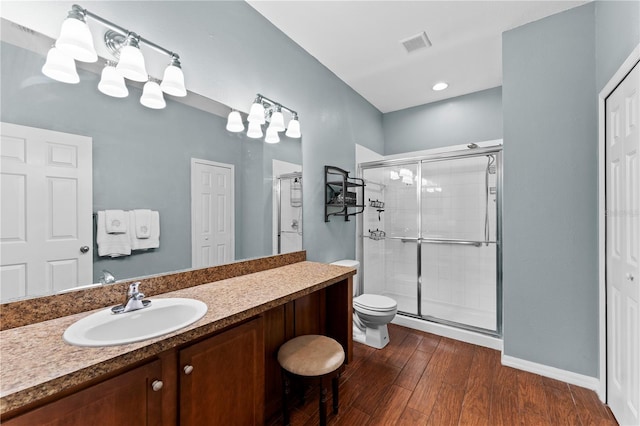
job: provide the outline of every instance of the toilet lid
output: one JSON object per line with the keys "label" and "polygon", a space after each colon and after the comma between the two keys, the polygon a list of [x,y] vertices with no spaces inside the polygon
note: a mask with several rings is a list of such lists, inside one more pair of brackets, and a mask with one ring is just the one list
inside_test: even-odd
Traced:
{"label": "toilet lid", "polygon": [[385,296],[372,294],[363,294],[353,299],[353,305],[366,309],[378,311],[387,311],[392,310],[397,308],[397,302],[390,298]]}

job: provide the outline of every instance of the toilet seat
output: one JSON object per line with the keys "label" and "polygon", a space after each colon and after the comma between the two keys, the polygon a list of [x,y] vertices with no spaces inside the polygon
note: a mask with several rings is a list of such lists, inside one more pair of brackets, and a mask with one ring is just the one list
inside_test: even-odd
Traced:
{"label": "toilet seat", "polygon": [[390,298],[385,296],[373,294],[363,294],[353,299],[353,303],[354,307],[359,308],[370,311],[377,312],[388,312],[393,311],[397,309],[397,302]]}

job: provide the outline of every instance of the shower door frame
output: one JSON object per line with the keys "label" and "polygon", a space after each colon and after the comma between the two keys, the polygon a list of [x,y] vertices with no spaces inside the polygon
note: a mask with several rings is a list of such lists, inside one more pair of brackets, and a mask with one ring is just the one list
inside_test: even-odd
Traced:
{"label": "shower door frame", "polygon": [[[281,243],[281,233],[287,231],[282,231],[282,189],[281,187],[282,179],[287,179],[291,180],[297,178],[302,180],[302,172],[292,172],[290,173],[282,174],[275,177],[276,182],[275,189],[276,190],[277,206],[277,254],[281,254],[282,250]],[[303,192],[303,188],[301,183],[301,196]],[[302,205],[300,208],[303,209]]]}
{"label": "shower door frame", "polygon": [[[401,311],[397,311],[400,315],[423,320],[495,337],[502,337],[502,307],[503,303],[502,276],[502,190],[503,170],[502,145],[480,147],[467,150],[444,152],[407,158],[374,161],[357,164],[357,177],[364,179],[364,170],[392,166],[417,165],[417,181],[416,190],[418,223],[417,238],[395,237],[385,237],[389,239],[397,239],[406,242],[416,242],[417,258],[417,279],[416,283],[417,309],[417,314]],[[422,238],[422,164],[428,162],[436,162],[481,156],[496,155],[496,241],[439,240],[427,238]],[[496,245],[496,329],[492,330],[447,320],[422,314],[422,247],[423,240],[427,243],[454,244],[462,244],[471,245],[489,243]],[[358,294],[364,293],[364,286],[363,279],[366,266],[364,259],[364,238],[368,238],[364,233],[364,221],[360,218],[358,222],[358,245],[360,268],[358,288]]]}

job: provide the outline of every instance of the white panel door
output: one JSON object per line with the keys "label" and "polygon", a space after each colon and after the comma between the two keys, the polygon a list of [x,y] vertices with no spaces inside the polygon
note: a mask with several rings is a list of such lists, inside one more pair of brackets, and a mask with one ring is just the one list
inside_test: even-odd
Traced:
{"label": "white panel door", "polygon": [[191,170],[192,227],[192,267],[197,268],[219,265],[234,260],[234,221],[233,217],[234,209],[234,166],[202,160],[192,159]]}
{"label": "white panel door", "polygon": [[92,283],[92,138],[6,123],[1,123],[0,154],[1,158],[0,229],[0,298],[3,302],[28,296],[38,296]]}
{"label": "white panel door", "polygon": [[606,148],[607,168],[606,173],[607,235],[607,381],[608,403],[620,425],[640,425],[640,318],[639,314],[640,276],[640,101],[640,65],[636,65],[632,71],[606,100]]}

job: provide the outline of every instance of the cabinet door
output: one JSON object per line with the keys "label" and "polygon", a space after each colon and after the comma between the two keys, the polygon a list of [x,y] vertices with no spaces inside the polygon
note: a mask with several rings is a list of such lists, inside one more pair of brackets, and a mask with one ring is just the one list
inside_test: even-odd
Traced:
{"label": "cabinet door", "polygon": [[264,343],[262,318],[257,318],[248,322],[188,347],[180,352],[180,426],[223,425],[263,425],[264,399]]}
{"label": "cabinet door", "polygon": [[160,379],[161,369],[161,362],[157,360],[77,392],[22,415],[6,421],[2,425],[11,426],[23,425],[27,426],[40,425],[55,426],[84,426],[92,424],[104,426],[139,425],[162,425],[161,390],[155,392],[152,388],[152,383]]}

